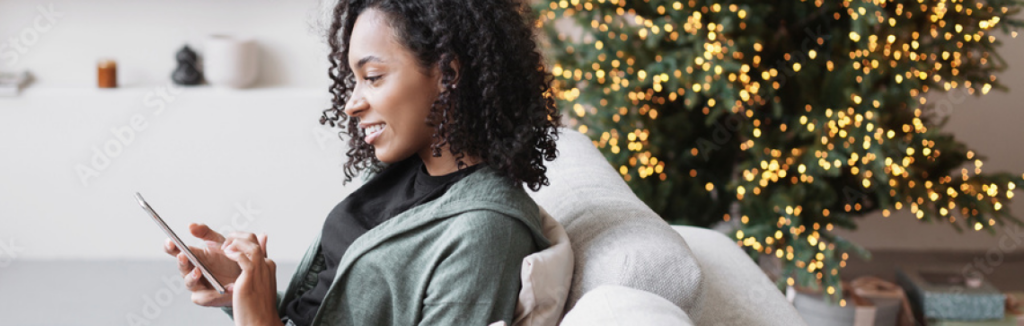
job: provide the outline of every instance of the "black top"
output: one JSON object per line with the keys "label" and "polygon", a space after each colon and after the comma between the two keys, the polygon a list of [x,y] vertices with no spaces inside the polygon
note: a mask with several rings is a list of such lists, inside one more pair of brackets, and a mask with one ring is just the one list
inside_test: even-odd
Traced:
{"label": "black top", "polygon": [[319,272],[315,287],[302,293],[287,305],[281,315],[289,318],[298,326],[310,325],[335,276],[340,261],[345,252],[354,241],[369,230],[397,215],[409,209],[437,198],[444,194],[451,185],[476,170],[479,164],[442,176],[432,176],[427,173],[425,166],[419,156],[414,154],[409,158],[389,166],[339,203],[330,213],[324,224],[321,239],[321,250],[326,268]]}

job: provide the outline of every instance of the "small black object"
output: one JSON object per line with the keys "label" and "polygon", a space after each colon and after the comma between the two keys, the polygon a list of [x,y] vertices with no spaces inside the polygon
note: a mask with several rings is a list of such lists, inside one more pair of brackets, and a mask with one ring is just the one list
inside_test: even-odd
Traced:
{"label": "small black object", "polygon": [[186,45],[176,53],[176,58],[178,65],[172,75],[172,79],[175,84],[182,85],[197,85],[201,83],[203,79],[202,73],[197,67],[198,56]]}

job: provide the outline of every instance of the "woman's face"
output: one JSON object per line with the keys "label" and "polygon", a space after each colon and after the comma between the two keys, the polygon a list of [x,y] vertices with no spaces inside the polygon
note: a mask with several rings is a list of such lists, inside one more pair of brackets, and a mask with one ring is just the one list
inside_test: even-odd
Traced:
{"label": "woman's face", "polygon": [[376,158],[383,163],[395,163],[417,153],[429,155],[434,128],[428,125],[426,120],[432,105],[440,92],[440,71],[435,68],[425,75],[413,54],[401,45],[396,38],[383,13],[374,9],[367,9],[358,16],[350,38],[348,60],[357,82],[345,109],[346,114],[356,119],[364,141],[374,147]]}

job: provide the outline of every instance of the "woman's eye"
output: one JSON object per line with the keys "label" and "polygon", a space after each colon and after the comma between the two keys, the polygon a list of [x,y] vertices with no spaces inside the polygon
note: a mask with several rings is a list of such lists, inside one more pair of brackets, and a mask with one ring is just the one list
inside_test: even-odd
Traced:
{"label": "woman's eye", "polygon": [[382,77],[380,76],[369,76],[364,78],[364,80],[366,80],[370,82],[374,82],[380,79]]}

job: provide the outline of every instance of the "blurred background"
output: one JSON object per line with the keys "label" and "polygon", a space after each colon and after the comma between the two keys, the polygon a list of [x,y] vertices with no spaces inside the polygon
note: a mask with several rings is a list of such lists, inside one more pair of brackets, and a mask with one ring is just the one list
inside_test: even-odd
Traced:
{"label": "blurred background", "polygon": [[[179,284],[173,260],[160,249],[165,237],[131,197],[138,190],[173,229],[184,235],[188,222],[205,223],[221,231],[267,232],[271,257],[280,262],[278,285],[283,289],[294,267],[334,206],[360,183],[342,184],[343,145],[332,130],[317,123],[322,110],[329,106],[326,47],[321,26],[326,6],[316,0],[127,1],[123,0],[73,1],[4,0],[0,2],[0,72],[25,80],[0,99],[0,312],[0,325],[80,325],[119,324],[142,325],[230,324],[220,310],[195,307]],[[836,228],[834,236],[855,243],[872,253],[875,259],[843,258],[843,280],[870,274],[894,281],[896,265],[940,263],[960,266],[991,258],[995,249],[1000,261],[985,277],[1002,291],[1024,291],[1024,235],[1000,224],[979,232],[969,226],[962,233],[941,221],[923,223],[906,209],[884,213],[879,209],[855,217],[856,229]],[[998,50],[1010,68],[997,76],[1007,90],[956,99],[943,129],[984,158],[984,170],[1009,172],[1020,181],[1024,166],[1024,110],[1020,110],[1024,97],[1024,41],[995,31],[1004,43]],[[212,40],[212,34],[248,42],[249,46],[220,53],[256,75],[240,76],[237,71],[222,71],[217,85],[184,86],[172,83],[172,75],[186,66],[214,59],[213,49],[224,37]],[[563,45],[552,45],[560,33],[579,36],[597,30],[589,24],[575,24],[566,11],[588,1],[530,1],[538,9],[550,8],[550,16],[566,17],[558,31],[543,30],[551,67],[587,66],[595,60],[568,61]],[[601,124],[578,117],[569,97],[561,96],[559,105],[576,128],[600,142]],[[733,215],[716,224],[663,215],[669,222],[703,224],[734,235],[741,214],[729,207]],[[116,62],[116,88],[98,88],[102,59]],[[672,194],[640,194],[645,201],[674,201]],[[1024,212],[1024,202],[1006,201],[1009,212]],[[196,61],[178,57],[186,45],[198,55]],[[736,196],[736,183],[721,183],[717,189],[729,189],[728,196]],[[626,160],[603,148],[616,168]],[[608,43],[610,51],[646,52]],[[590,106],[600,101],[585,96],[577,102]],[[664,149],[686,154],[694,146]],[[659,4],[645,2],[635,8],[656,8]],[[934,99],[947,97],[941,93],[926,95]]]}
{"label": "blurred background", "polygon": [[[0,99],[0,269],[0,325],[136,325],[231,324],[221,310],[201,308],[191,304],[188,293],[163,281],[177,275],[172,258],[161,251],[164,235],[133,199],[137,190],[187,243],[201,245],[187,234],[187,223],[206,223],[218,231],[268,232],[270,254],[281,263],[279,285],[284,288],[296,264],[333,207],[359,184],[342,185],[343,147],[335,132],[318,124],[321,111],[329,106],[326,48],[317,25],[321,11],[319,1],[0,1],[0,72],[28,71],[32,79],[17,95]],[[213,34],[255,39],[258,74],[246,88],[175,85],[170,78],[179,65],[175,54],[186,45],[202,56]],[[117,88],[97,88],[97,61],[107,58],[116,61]]]}

